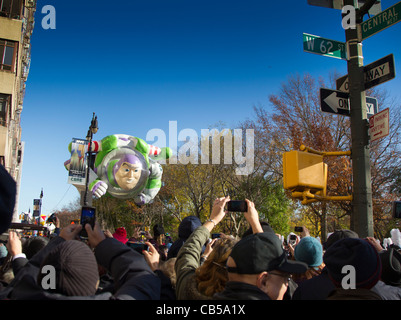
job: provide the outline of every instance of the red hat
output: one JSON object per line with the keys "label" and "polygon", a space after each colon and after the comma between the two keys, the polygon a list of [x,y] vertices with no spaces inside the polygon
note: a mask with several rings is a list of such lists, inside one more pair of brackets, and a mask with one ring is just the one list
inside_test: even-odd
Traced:
{"label": "red hat", "polygon": [[119,229],[118,227],[113,235],[114,238],[119,241],[125,244],[126,244],[127,240],[128,241],[126,229],[124,227],[120,227]]}

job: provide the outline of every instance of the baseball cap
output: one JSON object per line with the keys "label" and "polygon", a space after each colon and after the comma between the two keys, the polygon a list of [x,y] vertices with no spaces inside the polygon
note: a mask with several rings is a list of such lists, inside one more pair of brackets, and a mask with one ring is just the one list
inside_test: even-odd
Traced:
{"label": "baseball cap", "polygon": [[271,232],[264,232],[250,235],[239,241],[233,248],[230,256],[234,261],[237,267],[227,267],[227,271],[229,272],[241,274],[257,274],[266,271],[278,270],[288,273],[302,273],[306,272],[308,267],[305,263],[298,261],[287,260],[287,253],[283,250],[281,242],[277,235]]}

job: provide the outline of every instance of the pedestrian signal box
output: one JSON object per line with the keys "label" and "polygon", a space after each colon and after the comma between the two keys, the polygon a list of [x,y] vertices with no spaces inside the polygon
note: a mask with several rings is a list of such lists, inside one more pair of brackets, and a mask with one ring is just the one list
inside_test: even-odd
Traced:
{"label": "pedestrian signal box", "polygon": [[322,195],[326,195],[327,177],[327,164],[323,163],[323,155],[316,154],[294,150],[294,151],[285,152],[283,155],[283,179],[284,189],[294,192],[302,192],[308,190],[313,194],[318,193]]}

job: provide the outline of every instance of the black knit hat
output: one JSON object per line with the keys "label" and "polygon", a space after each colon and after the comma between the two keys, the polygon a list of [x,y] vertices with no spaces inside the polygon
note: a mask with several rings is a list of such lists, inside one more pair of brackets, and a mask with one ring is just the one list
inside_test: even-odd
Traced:
{"label": "black knit hat", "polygon": [[401,254],[397,250],[393,248],[389,248],[389,250],[384,250],[379,254],[381,259],[382,265],[382,271],[381,280],[388,285],[399,287],[401,287]]}
{"label": "black knit hat", "polygon": [[323,259],[328,271],[329,276],[336,287],[341,287],[343,277],[348,274],[343,272],[343,267],[348,265],[355,267],[355,287],[370,289],[379,281],[381,274],[381,263],[378,252],[376,250],[370,243],[363,239],[355,238],[346,238],[337,241],[330,246],[325,253]]}
{"label": "black knit hat", "polygon": [[[47,290],[49,291],[62,294],[68,296],[87,296],[94,295],[97,289],[97,285],[99,278],[98,267],[95,256],[88,246],[82,242],[74,240],[69,240],[61,243],[48,254],[42,263],[41,268],[46,265],[51,265],[55,268],[56,274],[56,288]],[[42,279],[45,275],[40,272],[38,278],[38,284],[41,285]]]}
{"label": "black knit hat", "polygon": [[233,248],[230,256],[234,261],[237,267],[227,267],[228,272],[232,272],[240,274],[257,274],[266,271],[278,270],[289,273],[304,273],[307,269],[307,265],[303,262],[287,260],[287,256],[282,247],[281,242],[276,234],[271,232],[264,232],[250,235],[240,240]]}

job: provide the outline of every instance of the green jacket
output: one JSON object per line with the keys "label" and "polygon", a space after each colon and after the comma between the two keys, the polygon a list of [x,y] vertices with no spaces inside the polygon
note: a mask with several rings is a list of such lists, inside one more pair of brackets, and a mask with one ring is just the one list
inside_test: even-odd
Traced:
{"label": "green jacket", "polygon": [[203,226],[200,226],[194,231],[181,248],[178,253],[175,265],[176,277],[176,294],[177,300],[204,300],[212,298],[202,294],[197,290],[197,286],[195,278],[195,271],[200,265],[200,257],[202,252],[202,248],[210,237],[210,233],[208,229]]}

